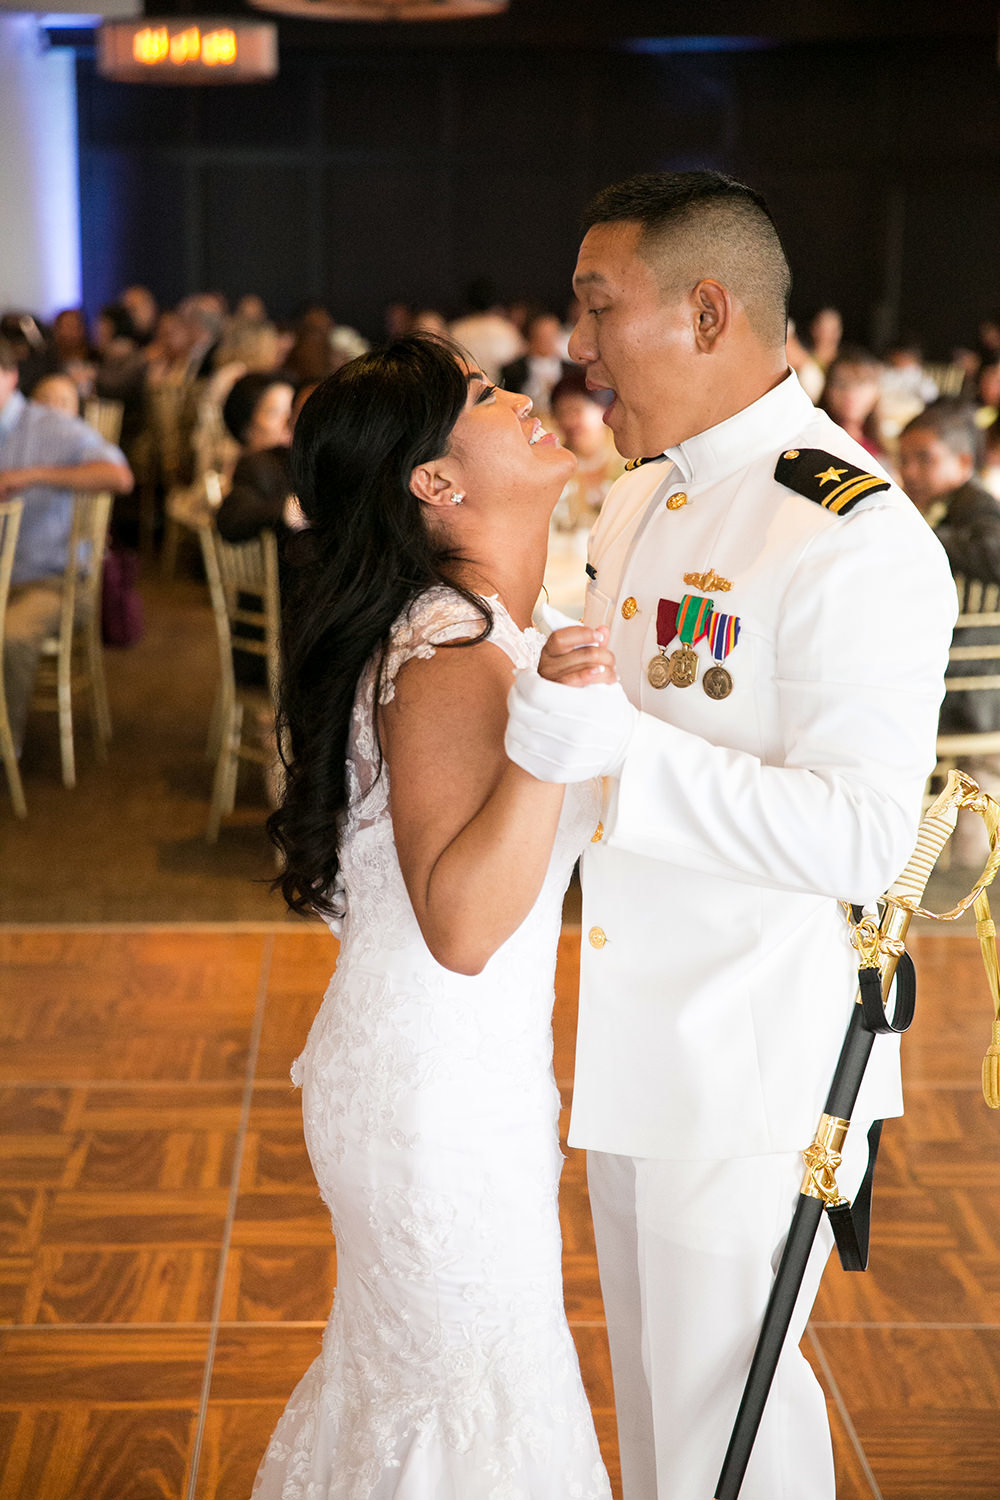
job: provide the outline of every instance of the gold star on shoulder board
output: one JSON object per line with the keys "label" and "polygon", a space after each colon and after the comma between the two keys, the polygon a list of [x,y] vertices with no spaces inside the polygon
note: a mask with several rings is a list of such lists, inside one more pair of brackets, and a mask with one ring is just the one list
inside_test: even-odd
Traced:
{"label": "gold star on shoulder board", "polygon": [[848,472],[845,468],[835,468],[832,466],[823,472],[814,477],[822,483],[836,483],[842,476]]}

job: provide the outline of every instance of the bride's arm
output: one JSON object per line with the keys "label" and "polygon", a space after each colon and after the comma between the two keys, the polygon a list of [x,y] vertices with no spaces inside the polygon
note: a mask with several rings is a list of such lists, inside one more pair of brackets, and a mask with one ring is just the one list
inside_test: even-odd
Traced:
{"label": "bride's arm", "polygon": [[476,974],[525,919],[539,894],[549,861],[563,798],[564,787],[540,782],[507,759],[503,745],[512,668],[508,656],[486,640],[477,644],[438,650],[432,658],[411,660],[398,673],[393,700],[381,710],[381,737],[389,775],[392,819],[400,867],[422,934],[433,956],[445,967],[463,974]]}

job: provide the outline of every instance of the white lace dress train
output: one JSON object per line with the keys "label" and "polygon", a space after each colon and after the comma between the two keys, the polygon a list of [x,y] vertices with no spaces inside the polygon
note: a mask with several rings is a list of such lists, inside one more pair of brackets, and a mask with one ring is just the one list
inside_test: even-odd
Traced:
{"label": "white lace dress train", "polygon": [[[254,1485],[253,1500],[609,1500],[610,1492],[563,1307],[557,1197],[561,1160],[558,1139],[559,1098],[552,1074],[551,1006],[562,897],[575,859],[597,823],[597,786],[569,787],[545,886],[525,922],[475,978],[452,974],[433,960],[419,932],[396,859],[388,801],[388,772],[376,777],[373,666],[358,685],[350,758],[351,804],[340,848],[347,909],[338,966],[293,1075],[302,1084],[305,1134],[320,1190],[331,1212],[338,1253],[338,1285],[320,1355],[297,1386],[271,1440]],[[405,661],[482,627],[467,603],[447,589],[426,593],[395,629],[383,671],[380,699],[391,700],[396,673]],[[536,664],[542,637],[518,630],[495,598],[492,640],[518,667]]]}

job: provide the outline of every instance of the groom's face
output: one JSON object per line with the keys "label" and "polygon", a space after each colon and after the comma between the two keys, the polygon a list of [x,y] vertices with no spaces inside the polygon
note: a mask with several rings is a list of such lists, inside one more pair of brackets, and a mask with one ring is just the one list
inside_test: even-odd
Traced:
{"label": "groom's face", "polygon": [[603,416],[620,453],[627,458],[653,456],[702,430],[700,382],[696,341],[697,313],[687,289],[666,295],[651,265],[639,252],[640,226],[632,221],[593,226],[583,240],[574,277],[574,289],[583,309],[569,343],[570,357],[585,367],[588,387],[613,391],[614,399]]}

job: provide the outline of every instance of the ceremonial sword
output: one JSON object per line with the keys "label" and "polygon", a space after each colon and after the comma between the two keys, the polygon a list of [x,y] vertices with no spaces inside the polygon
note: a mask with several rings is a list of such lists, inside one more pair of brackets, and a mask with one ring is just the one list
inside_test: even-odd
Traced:
{"label": "ceremonial sword", "polygon": [[[953,770],[920,824],[915,850],[904,871],[882,899],[880,923],[853,907],[852,941],[859,952],[859,991],[824,1108],[812,1143],[805,1151],[806,1172],[769,1299],[744,1391],[715,1493],[715,1500],[737,1500],[823,1211],[827,1211],[845,1270],[865,1270],[868,1256],[868,1206],[881,1120],[869,1132],[869,1165],[854,1208],[839,1193],[835,1179],[851,1117],[876,1034],[907,1029],[913,1017],[915,990],[912,962],[902,946],[912,916],[921,915],[936,920],[954,920],[975,902],[977,929],[995,1009],[993,1039],[983,1063],[983,1092],[990,1108],[1000,1108],[1000,985],[995,932],[985,891],[1000,866],[1000,806],[963,773]],[[960,807],[981,815],[991,842],[988,861],[972,892],[952,910],[941,915],[926,911],[919,905],[931,870],[954,829]],[[896,979],[895,1007],[890,1020],[884,1007]]]}

